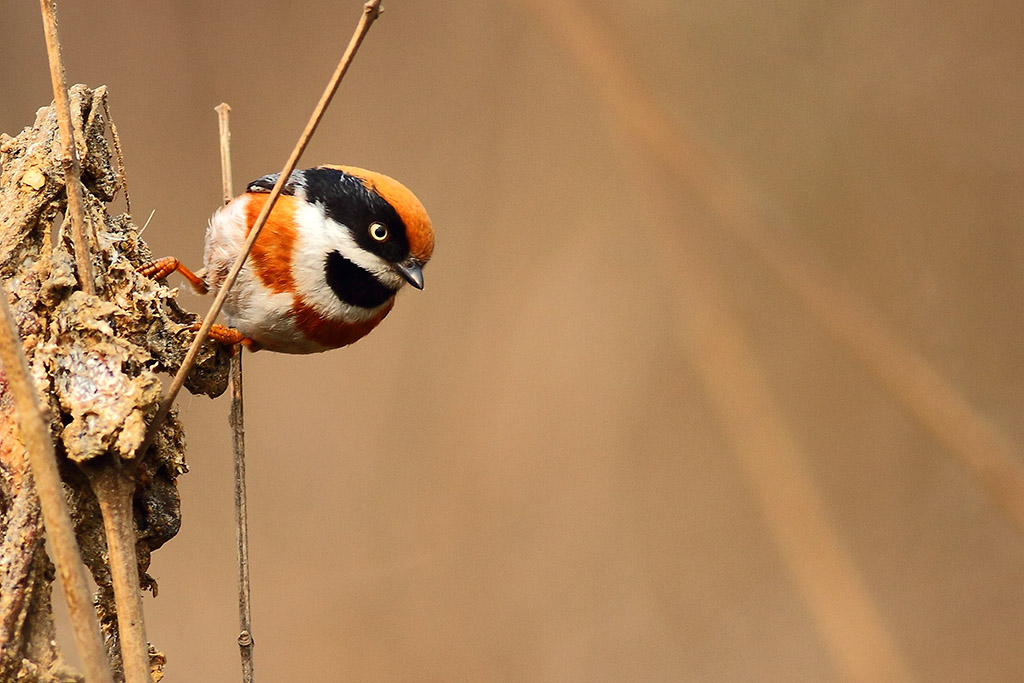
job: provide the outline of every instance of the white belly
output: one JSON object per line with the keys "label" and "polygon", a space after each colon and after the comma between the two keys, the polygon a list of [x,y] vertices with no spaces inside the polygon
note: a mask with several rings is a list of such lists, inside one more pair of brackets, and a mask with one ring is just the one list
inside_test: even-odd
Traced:
{"label": "white belly", "polygon": [[[296,326],[292,317],[293,295],[288,293],[275,293],[263,285],[248,260],[243,266],[236,281],[224,303],[223,312],[226,323],[268,350],[292,353],[310,353],[324,351],[326,347],[308,340]],[[248,195],[243,195],[215,212],[208,226],[204,259],[207,272],[207,282],[214,293],[218,292],[227,274],[244,245],[246,235]]]}

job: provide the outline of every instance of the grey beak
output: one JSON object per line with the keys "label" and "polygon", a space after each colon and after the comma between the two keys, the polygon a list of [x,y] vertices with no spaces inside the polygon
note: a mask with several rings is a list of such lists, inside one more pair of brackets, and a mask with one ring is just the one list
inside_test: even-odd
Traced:
{"label": "grey beak", "polygon": [[394,268],[399,272],[406,281],[417,289],[422,290],[424,286],[424,280],[421,266],[415,263],[410,263],[404,264],[394,264]]}

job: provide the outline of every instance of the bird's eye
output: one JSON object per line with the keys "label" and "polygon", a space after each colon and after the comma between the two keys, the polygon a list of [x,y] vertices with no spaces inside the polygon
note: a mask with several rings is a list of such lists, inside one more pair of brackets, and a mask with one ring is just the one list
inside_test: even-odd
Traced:
{"label": "bird's eye", "polygon": [[372,238],[377,241],[382,242],[386,240],[389,234],[386,225],[376,222],[371,224],[369,231]]}

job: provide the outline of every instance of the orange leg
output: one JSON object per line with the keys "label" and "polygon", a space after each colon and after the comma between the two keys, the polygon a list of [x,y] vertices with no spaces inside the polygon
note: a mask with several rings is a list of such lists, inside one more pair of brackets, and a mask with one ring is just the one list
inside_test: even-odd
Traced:
{"label": "orange leg", "polygon": [[163,279],[177,270],[191,285],[198,294],[208,294],[208,288],[203,279],[185,266],[176,257],[165,257],[150,262],[138,268],[136,272],[156,280]]}
{"label": "orange leg", "polygon": [[[215,324],[211,326],[208,338],[224,345],[229,345],[241,344],[252,351],[256,351],[260,349],[258,343],[251,339],[242,335],[238,330],[219,324]],[[191,330],[195,332],[201,328],[201,323],[196,323],[191,326]]]}

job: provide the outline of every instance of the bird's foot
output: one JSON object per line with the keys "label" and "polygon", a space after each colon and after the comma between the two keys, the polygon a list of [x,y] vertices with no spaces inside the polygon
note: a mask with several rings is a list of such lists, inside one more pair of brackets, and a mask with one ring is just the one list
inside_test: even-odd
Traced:
{"label": "bird's foot", "polygon": [[161,280],[177,270],[189,283],[197,294],[207,294],[209,290],[206,283],[201,276],[192,271],[185,266],[175,257],[164,257],[150,262],[137,268],[137,272],[152,279]]}

